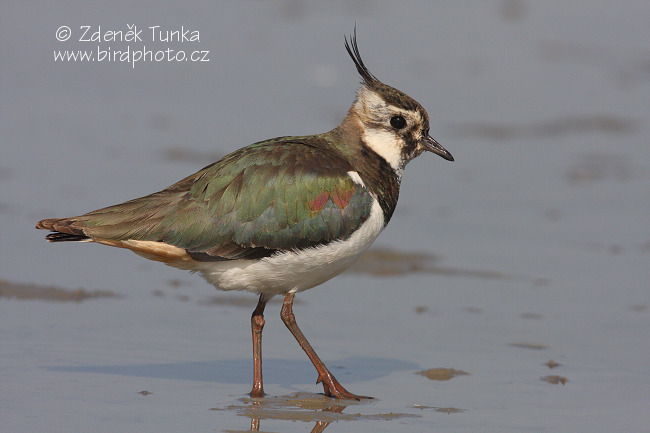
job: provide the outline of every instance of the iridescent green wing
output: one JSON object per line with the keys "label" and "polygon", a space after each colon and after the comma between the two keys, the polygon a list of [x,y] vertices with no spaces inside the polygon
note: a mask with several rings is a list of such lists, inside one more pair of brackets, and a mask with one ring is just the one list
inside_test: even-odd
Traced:
{"label": "iridescent green wing", "polygon": [[323,138],[313,137],[285,137],[251,145],[234,153],[160,192],[76,217],[72,225],[91,238],[118,240],[134,239],[164,242],[185,249],[196,258],[202,260],[232,259],[246,257],[262,257],[275,252],[306,248],[348,238],[369,216],[373,198],[367,189],[353,182],[347,173],[352,169],[348,162],[329,149]]}

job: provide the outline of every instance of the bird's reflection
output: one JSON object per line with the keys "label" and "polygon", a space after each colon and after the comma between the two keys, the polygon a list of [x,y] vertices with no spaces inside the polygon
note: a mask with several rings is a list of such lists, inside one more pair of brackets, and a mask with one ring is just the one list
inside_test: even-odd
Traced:
{"label": "bird's reflection", "polygon": [[[326,420],[316,420],[315,424],[310,433],[320,433],[324,431],[334,420],[324,421]],[[320,409],[320,412],[330,412],[336,414],[341,414],[347,406],[339,403]],[[251,417],[250,432],[260,432],[260,417]],[[252,401],[252,407],[258,407],[262,405],[262,401]],[[314,417],[315,418],[319,417],[316,414]]]}
{"label": "bird's reflection", "polygon": [[[263,398],[253,398],[247,397],[239,399],[238,403],[226,407],[225,409],[250,419],[250,430],[238,430],[237,433],[262,431],[260,426],[267,421],[302,421],[313,425],[311,432],[322,432],[332,423],[336,421],[350,421],[371,420],[388,421],[398,419],[422,416],[417,414],[392,411],[386,413],[374,412],[375,404],[379,400],[336,400],[321,394],[299,392],[280,396],[267,396]],[[343,412],[349,406],[354,406],[352,413]]]}

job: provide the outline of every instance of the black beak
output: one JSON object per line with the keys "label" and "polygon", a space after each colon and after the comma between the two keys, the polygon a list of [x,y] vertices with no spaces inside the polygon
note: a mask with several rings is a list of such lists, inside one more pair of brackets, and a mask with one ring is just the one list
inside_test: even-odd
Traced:
{"label": "black beak", "polygon": [[420,143],[424,149],[431,152],[436,154],[449,161],[454,161],[454,159],[450,152],[449,152],[441,145],[434,139],[430,136],[428,134],[424,139],[420,141]]}

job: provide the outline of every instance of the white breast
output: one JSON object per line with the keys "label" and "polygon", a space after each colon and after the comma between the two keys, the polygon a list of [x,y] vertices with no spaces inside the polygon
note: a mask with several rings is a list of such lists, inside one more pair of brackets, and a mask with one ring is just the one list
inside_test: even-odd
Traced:
{"label": "white breast", "polygon": [[[314,287],[334,277],[354,263],[375,240],[384,228],[384,216],[378,201],[374,198],[369,218],[348,239],[298,251],[281,253],[255,261],[199,262],[194,270],[201,272],[208,281],[220,290],[243,290],[270,295],[301,291]],[[353,180],[360,180],[354,172]]]}

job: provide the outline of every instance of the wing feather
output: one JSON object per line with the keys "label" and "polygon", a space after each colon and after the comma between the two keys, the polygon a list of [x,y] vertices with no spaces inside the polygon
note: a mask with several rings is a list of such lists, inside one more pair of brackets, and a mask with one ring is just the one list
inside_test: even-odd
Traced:
{"label": "wing feather", "polygon": [[309,142],[300,137],[281,137],[241,149],[160,192],[71,218],[44,220],[36,226],[69,235],[70,240],[94,240],[105,244],[128,247],[128,241],[145,241],[160,242],[185,250],[194,260],[221,260],[263,257],[277,252],[311,247],[347,238],[368,218],[373,199],[369,191],[353,181],[347,173],[353,169],[323,138],[309,137]]}

